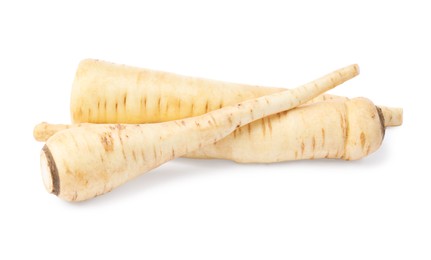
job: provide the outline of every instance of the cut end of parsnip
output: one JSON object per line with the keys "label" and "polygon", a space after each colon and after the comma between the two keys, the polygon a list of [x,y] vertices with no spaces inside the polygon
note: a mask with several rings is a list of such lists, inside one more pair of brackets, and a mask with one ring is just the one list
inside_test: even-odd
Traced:
{"label": "cut end of parsnip", "polygon": [[41,171],[43,182],[46,189],[49,193],[54,193],[52,194],[58,195],[59,191],[59,181],[57,169],[55,162],[49,149],[46,145],[45,145],[42,150],[40,155]]}

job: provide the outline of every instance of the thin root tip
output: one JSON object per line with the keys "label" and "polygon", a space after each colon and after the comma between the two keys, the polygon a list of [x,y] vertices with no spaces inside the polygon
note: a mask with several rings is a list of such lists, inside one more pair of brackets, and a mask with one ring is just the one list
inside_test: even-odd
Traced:
{"label": "thin root tip", "polygon": [[385,122],[385,126],[399,126],[403,124],[403,108],[398,107],[394,108],[395,107],[389,107],[381,106],[380,109],[381,107],[384,116]]}
{"label": "thin root tip", "polygon": [[403,108],[394,108],[395,111],[396,109],[396,114],[397,114],[399,118],[398,121],[398,125],[402,125],[403,123]]}
{"label": "thin root tip", "polygon": [[43,122],[36,125],[33,130],[33,136],[35,139],[35,140],[40,142],[43,141],[47,141],[43,138],[43,134],[41,133],[45,132],[42,130],[45,129],[48,123],[44,122]]}
{"label": "thin root tip", "polygon": [[352,65],[356,73],[356,75],[359,75],[360,73],[360,69],[358,64],[354,64]]}

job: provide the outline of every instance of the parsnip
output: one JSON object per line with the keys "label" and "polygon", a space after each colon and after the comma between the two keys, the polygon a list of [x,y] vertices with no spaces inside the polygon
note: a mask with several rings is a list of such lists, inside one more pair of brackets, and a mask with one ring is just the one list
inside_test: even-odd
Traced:
{"label": "parsnip", "polygon": [[[363,98],[356,98],[349,100],[334,100],[314,103],[276,114],[251,123],[237,129],[231,134],[219,141],[185,155],[185,157],[196,158],[212,158],[227,159],[243,163],[268,163],[284,161],[305,159],[334,158],[349,160],[355,160],[365,157],[379,148],[382,142],[387,123],[399,125],[402,121],[402,110],[397,108],[377,107],[370,100]],[[56,125],[45,123],[41,123],[34,128],[34,138],[39,141],[45,141],[52,135],[61,130],[92,124]]]}
{"label": "parsnip", "polygon": [[[91,123],[83,123],[68,125],[70,124],[51,124],[46,122],[42,122],[34,127],[33,135],[36,141],[43,142],[47,141],[51,136],[60,131],[71,128],[80,127],[86,125],[91,125]],[[333,106],[340,102],[346,102],[350,100],[342,98],[343,99],[331,99],[319,102],[315,102],[277,114],[277,119],[283,122],[290,119],[284,119],[292,113],[297,113],[295,111],[303,107],[305,108],[308,114],[317,113],[321,114],[320,121],[328,119],[328,116],[319,112],[319,108],[326,105],[318,103],[324,103],[328,102],[327,106]],[[403,108],[396,108],[381,106],[376,106],[376,109],[380,109],[383,115],[384,127],[401,125],[403,120]],[[247,127],[253,132],[255,128],[265,129],[263,127],[266,123],[264,119],[254,122],[254,123]],[[268,117],[268,125],[271,125],[272,129],[278,127],[272,123],[275,116]],[[244,132],[240,129],[238,129],[231,135],[238,136]],[[283,128],[279,130],[284,131],[289,130],[284,126],[279,126]],[[278,142],[273,138],[271,138],[272,142]],[[310,106],[314,104],[320,104],[317,106]],[[281,142],[285,137],[283,135]],[[257,136],[256,136],[256,138],[262,138]],[[250,141],[257,141],[254,139]]]}
{"label": "parsnip", "polygon": [[[101,61],[88,59],[81,62],[78,67],[72,89],[70,108],[73,123],[146,123],[161,122],[197,116],[222,107],[265,95],[282,91],[287,89],[252,86],[184,76],[170,73],[119,65]],[[309,102],[316,102],[331,99],[345,99],[344,97],[322,94]]]}
{"label": "parsnip", "polygon": [[66,124],[49,124],[45,122],[43,122],[39,124],[34,128],[33,135],[36,141],[46,142],[44,141],[46,141],[52,136],[59,131],[71,128],[84,126],[87,125],[92,125],[87,123],[86,123],[70,125]]}
{"label": "parsnip", "polygon": [[384,118],[384,122],[385,126],[399,126],[402,124],[403,120],[403,109],[401,108],[395,108],[383,106],[379,106],[379,107],[381,110]]}
{"label": "parsnip", "polygon": [[41,168],[45,186],[48,191],[66,200],[77,201],[88,199],[107,192],[127,181],[156,167],[165,162],[174,158],[179,157],[217,141],[230,134],[237,128],[266,116],[288,110],[301,104],[357,75],[359,70],[356,64],[334,72],[298,88],[273,94],[255,99],[246,101],[233,106],[228,106],[201,116],[155,124],[129,125],[101,124],[67,129],[54,134],[46,143],[41,153]]}
{"label": "parsnip", "polygon": [[214,158],[227,159],[243,163],[269,163],[294,160],[309,159],[331,158],[349,160],[355,160],[360,159],[376,151],[381,145],[385,132],[384,117],[381,109],[373,104],[370,100],[363,98],[357,98],[346,101],[341,100],[314,103],[264,118],[237,129],[232,134],[217,142],[187,154],[186,157],[195,158]]}

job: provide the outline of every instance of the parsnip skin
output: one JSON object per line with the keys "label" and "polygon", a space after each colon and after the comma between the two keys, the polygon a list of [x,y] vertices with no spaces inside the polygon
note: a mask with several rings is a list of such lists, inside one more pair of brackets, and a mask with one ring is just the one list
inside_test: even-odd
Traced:
{"label": "parsnip skin", "polygon": [[72,125],[62,124],[49,124],[45,122],[42,122],[35,127],[33,133],[35,140],[40,141],[44,141],[44,142],[49,139],[49,137],[62,130],[68,129],[72,127],[80,127],[86,125],[86,123]]}
{"label": "parsnip skin", "polygon": [[[85,125],[92,125],[92,123],[84,123],[68,125],[69,124],[50,124],[46,122],[43,122],[35,126],[33,133],[33,135],[36,141],[45,142],[53,135],[59,131],[71,128],[84,126]],[[403,108],[394,108],[390,107],[378,106],[382,113],[384,121],[384,127],[393,126],[400,126],[403,121]],[[263,119],[254,122],[250,127],[253,129],[258,127],[262,128],[264,126],[259,126],[259,124],[265,124],[270,119]],[[350,99],[344,98],[333,98],[322,102],[328,102],[330,105],[334,104],[331,102],[345,102]],[[280,121],[285,121],[284,117],[288,116],[288,115],[299,108],[291,109],[288,113],[279,113]],[[308,105],[304,106],[308,109],[315,109],[315,106],[309,106],[315,103],[320,103],[318,102],[313,102]],[[240,134],[242,130],[240,131],[236,131],[232,134]]]}
{"label": "parsnip skin", "polygon": [[[126,66],[95,60],[88,59],[81,62],[78,67],[72,89],[70,109],[73,123],[128,123],[132,124],[162,122],[201,115],[219,108],[262,96],[282,91],[287,89],[253,86],[185,76],[164,72]],[[343,97],[324,94],[311,100],[311,102],[334,99],[346,99]]]}
{"label": "parsnip skin", "polygon": [[[231,160],[241,163],[269,163],[295,160],[329,158],[334,159],[355,160],[360,159],[376,151],[380,146],[384,136],[385,124],[385,118],[380,108],[376,107],[370,100],[363,98],[357,98],[347,101],[336,100],[314,103],[270,116],[236,129],[233,133],[214,144],[210,144],[192,152],[187,153],[184,157],[195,158],[214,158]],[[35,127],[41,129],[58,129],[58,126],[43,123]],[[72,125],[71,127],[81,127],[81,125]]]}
{"label": "parsnip skin", "polygon": [[171,159],[188,152],[188,149],[194,149],[200,139],[217,138],[213,131],[207,132],[209,123],[201,122],[201,130],[192,135],[188,134],[191,126],[189,122],[185,124],[169,122],[162,125],[158,124],[153,124],[142,127],[138,125],[101,125],[85,126],[64,130],[56,134],[49,139],[42,151],[42,169],[42,174],[47,190],[63,199],[70,201],[79,201],[91,198],[107,192],[142,173],[146,172]]}
{"label": "parsnip skin", "polygon": [[[220,139],[220,135],[214,135],[214,126],[204,118],[193,122],[199,124],[200,130],[190,134],[190,130],[196,128],[187,120],[145,125],[85,125],[61,131],[50,138],[42,150],[41,161],[45,186],[48,191],[68,201],[78,201],[88,199],[105,193],[131,179],[156,167],[162,163],[184,154],[193,158],[220,158],[233,160],[237,162],[257,162],[264,163],[302,159],[339,158],[347,160],[354,160],[362,158],[378,149],[384,136],[384,126],[383,117],[372,103],[365,99],[355,99],[345,102],[322,102],[299,108],[288,113],[284,112],[265,118],[266,123],[255,122],[237,129],[234,133],[214,144],[206,144],[201,140]],[[254,142],[249,139],[260,140]]]}
{"label": "parsnip skin", "polygon": [[[293,108],[332,88],[357,75],[359,70],[356,64],[333,72],[314,81],[297,88],[246,101],[233,106],[224,107],[201,116],[155,124],[127,125],[103,124],[79,127],[63,130],[55,134],[46,142],[46,146],[41,152],[41,167],[45,185],[47,190],[66,200],[73,201],[85,200],[107,192],[129,180],[154,168],[173,158],[179,157],[210,144],[216,142],[230,134],[237,128],[264,117]],[[59,180],[57,185],[53,180]]]}
{"label": "parsnip skin", "polygon": [[366,98],[356,98],[345,102],[337,101],[316,103],[294,109],[287,112],[283,112],[251,123],[236,130],[230,135],[214,144],[209,145],[187,154],[186,157],[193,158],[217,158],[231,160],[242,163],[269,163],[295,160],[329,158],[335,159],[354,160],[360,159],[376,151],[381,145],[384,134],[384,118],[379,115],[379,108]]}
{"label": "parsnip skin", "polygon": [[382,112],[383,116],[385,120],[385,126],[399,126],[402,124],[403,120],[403,109],[401,108],[396,108],[383,106],[379,106]]}

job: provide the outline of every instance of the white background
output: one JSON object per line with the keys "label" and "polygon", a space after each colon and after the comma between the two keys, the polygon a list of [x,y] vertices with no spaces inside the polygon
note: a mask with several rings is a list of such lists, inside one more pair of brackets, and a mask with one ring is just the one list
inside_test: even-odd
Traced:
{"label": "white background", "polygon": [[[0,259],[101,259],[105,258],[128,259],[431,259],[431,230],[430,109],[429,105],[431,44],[430,38],[431,16],[425,1],[263,1],[153,1],[120,1],[116,3],[81,1],[0,1],[0,108],[2,147],[1,152]],[[242,165],[227,161],[190,160],[180,159],[169,163],[103,196],[81,203],[69,203],[45,192],[39,172],[39,152],[43,144],[32,140],[32,127],[39,122],[68,123],[71,84],[79,61],[85,58],[95,58],[126,64],[221,80],[262,85],[293,87],[352,63],[359,63],[361,76],[332,91],[340,95],[368,97],[378,104],[404,107],[404,126],[387,130],[383,146],[375,153],[360,161],[317,160],[261,165]]]}

